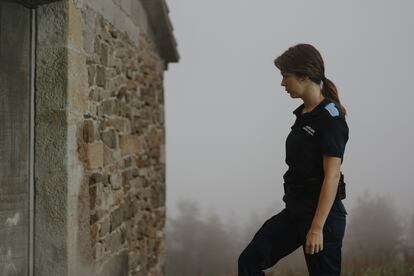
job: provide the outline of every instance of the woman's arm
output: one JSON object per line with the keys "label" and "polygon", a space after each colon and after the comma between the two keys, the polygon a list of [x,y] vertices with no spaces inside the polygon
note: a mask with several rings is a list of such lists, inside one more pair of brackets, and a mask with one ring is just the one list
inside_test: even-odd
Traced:
{"label": "woman's arm", "polygon": [[319,197],[318,204],[310,229],[307,236],[306,249],[306,253],[310,254],[317,253],[323,249],[323,237],[322,232],[324,224],[332,206],[335,199],[339,183],[340,175],[341,158],[327,155],[323,155],[323,165],[324,173],[325,177],[322,185]]}

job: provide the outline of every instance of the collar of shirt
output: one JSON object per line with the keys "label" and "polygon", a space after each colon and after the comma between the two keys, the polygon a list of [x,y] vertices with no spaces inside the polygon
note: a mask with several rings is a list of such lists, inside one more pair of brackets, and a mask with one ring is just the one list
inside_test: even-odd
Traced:
{"label": "collar of shirt", "polygon": [[319,113],[330,101],[329,99],[325,97],[316,107],[314,107],[312,111],[301,114],[301,113],[304,108],[304,103],[303,103],[297,108],[292,113],[296,115],[296,117],[301,117],[305,118],[307,117],[311,117]]}

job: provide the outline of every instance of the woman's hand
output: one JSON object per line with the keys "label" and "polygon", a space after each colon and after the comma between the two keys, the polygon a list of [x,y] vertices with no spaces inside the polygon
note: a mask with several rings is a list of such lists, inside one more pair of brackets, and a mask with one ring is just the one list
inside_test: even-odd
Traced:
{"label": "woman's hand", "polygon": [[307,234],[306,238],[305,251],[306,254],[315,254],[323,250],[323,230],[318,228],[315,228],[311,227]]}

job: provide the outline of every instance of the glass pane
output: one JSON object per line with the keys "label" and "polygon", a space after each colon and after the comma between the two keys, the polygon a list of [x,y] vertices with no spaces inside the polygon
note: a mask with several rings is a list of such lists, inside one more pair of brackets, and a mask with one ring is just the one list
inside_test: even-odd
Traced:
{"label": "glass pane", "polygon": [[28,265],[29,225],[29,149],[30,83],[30,10],[17,4],[0,2],[0,115],[0,251],[0,275],[27,275]]}

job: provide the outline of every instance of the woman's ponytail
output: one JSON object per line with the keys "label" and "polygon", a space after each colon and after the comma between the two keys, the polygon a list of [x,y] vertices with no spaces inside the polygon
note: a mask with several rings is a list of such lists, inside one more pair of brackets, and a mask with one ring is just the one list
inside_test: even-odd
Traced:
{"label": "woman's ponytail", "polygon": [[347,115],[346,109],[345,108],[341,103],[339,99],[337,89],[335,85],[332,81],[325,77],[323,77],[322,80],[323,85],[322,86],[322,92],[323,96],[324,96],[332,101],[341,109],[345,116],[346,115]]}

